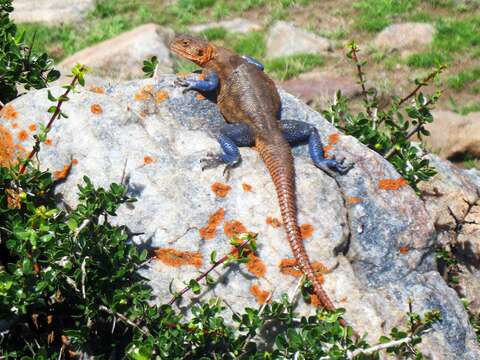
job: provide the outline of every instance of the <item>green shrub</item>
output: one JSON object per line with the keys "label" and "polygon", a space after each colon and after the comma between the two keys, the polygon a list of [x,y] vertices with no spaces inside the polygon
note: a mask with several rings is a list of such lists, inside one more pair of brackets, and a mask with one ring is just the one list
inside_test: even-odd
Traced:
{"label": "green shrub", "polygon": [[353,136],[373,150],[379,153],[389,160],[406,181],[418,192],[418,182],[427,180],[436,174],[435,169],[430,166],[429,160],[424,158],[421,151],[410,139],[415,135],[421,138],[430,134],[424,126],[433,121],[431,110],[438,100],[440,94],[437,92],[430,96],[419,91],[444,70],[443,65],[433,72],[424,79],[415,81],[416,87],[403,98],[392,97],[390,105],[385,109],[380,109],[378,96],[376,88],[367,89],[363,66],[366,62],[358,60],[358,53],[359,49],[353,41],[349,46],[348,56],[354,63],[358,72],[359,82],[362,88],[365,111],[357,113],[350,112],[347,99],[338,92],[335,101],[323,114],[327,120],[349,135]]}
{"label": "green shrub", "polygon": [[57,80],[61,74],[58,71],[53,69],[53,62],[46,53],[37,54],[32,51],[32,47],[34,42],[34,35],[30,44],[24,43],[25,33],[18,33],[15,24],[9,20],[9,14],[13,9],[11,5],[11,0],[0,0],[0,102],[4,103],[8,102],[17,97],[18,93],[17,86],[21,85],[27,90],[33,88],[39,89],[46,87],[48,83]]}

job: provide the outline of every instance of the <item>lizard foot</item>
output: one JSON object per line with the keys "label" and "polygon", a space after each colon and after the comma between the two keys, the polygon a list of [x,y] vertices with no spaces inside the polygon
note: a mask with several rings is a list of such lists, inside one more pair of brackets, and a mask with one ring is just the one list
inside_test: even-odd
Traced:
{"label": "lizard foot", "polygon": [[208,153],[206,157],[199,161],[203,164],[202,171],[209,169],[215,168],[222,165],[226,165],[225,166],[223,173],[227,180],[230,178],[230,173],[233,168],[237,166],[241,162],[238,160],[227,162],[225,161],[224,154],[218,154]]}
{"label": "lizard foot", "polygon": [[176,78],[178,79],[174,80],[174,85],[180,86],[185,88],[182,91],[183,95],[184,94],[188,91],[192,89],[191,87],[191,83],[187,80],[182,78]]}
{"label": "lizard foot", "polygon": [[322,161],[316,163],[315,165],[322,170],[331,175],[332,175],[332,171],[338,173],[342,175],[344,175],[353,167],[353,163],[348,165],[344,164],[345,158],[337,161],[334,156],[330,159],[322,159]]}

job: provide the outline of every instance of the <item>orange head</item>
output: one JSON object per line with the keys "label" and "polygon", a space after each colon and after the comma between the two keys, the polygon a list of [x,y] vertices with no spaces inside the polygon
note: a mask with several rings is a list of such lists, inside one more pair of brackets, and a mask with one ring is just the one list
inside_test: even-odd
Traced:
{"label": "orange head", "polygon": [[174,39],[170,44],[170,50],[176,54],[193,62],[200,66],[204,65],[213,58],[214,48],[208,41],[198,38],[193,37],[188,35],[177,35]]}

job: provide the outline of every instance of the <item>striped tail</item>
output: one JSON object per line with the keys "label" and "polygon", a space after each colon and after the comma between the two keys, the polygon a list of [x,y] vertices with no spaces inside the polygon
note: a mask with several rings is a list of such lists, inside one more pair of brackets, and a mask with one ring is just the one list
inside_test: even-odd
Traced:
{"label": "striped tail", "polygon": [[293,158],[290,146],[283,136],[278,136],[272,141],[267,143],[257,139],[256,146],[272,178],[276,191],[286,234],[296,260],[301,269],[312,283],[315,292],[322,306],[326,309],[335,311],[335,307],[323,288],[315,275],[307,254],[301,237],[297,219],[297,214],[295,188],[295,175]]}

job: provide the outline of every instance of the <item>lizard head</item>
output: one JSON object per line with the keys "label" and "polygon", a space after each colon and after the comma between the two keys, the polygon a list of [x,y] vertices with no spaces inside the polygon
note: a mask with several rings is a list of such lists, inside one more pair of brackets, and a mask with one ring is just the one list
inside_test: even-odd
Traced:
{"label": "lizard head", "polygon": [[214,48],[209,42],[202,39],[197,38],[187,35],[177,35],[174,39],[170,44],[170,50],[174,53],[195,63],[198,65],[202,66],[204,65],[213,58]]}

